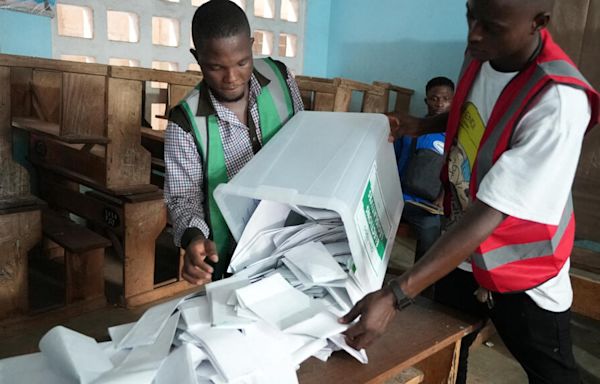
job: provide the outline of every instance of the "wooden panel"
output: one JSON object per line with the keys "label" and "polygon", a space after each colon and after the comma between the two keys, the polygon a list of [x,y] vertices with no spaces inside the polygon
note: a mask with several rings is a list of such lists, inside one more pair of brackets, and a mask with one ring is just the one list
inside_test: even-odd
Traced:
{"label": "wooden panel", "polygon": [[598,305],[600,296],[600,275],[572,268],[570,274],[572,287],[573,289],[573,298],[572,311],[597,320],[600,320],[600,305]]}
{"label": "wooden panel", "polygon": [[104,296],[104,276],[103,269],[105,249],[101,248],[81,253],[72,253],[67,251],[65,257],[65,274],[66,278],[65,285],[65,298],[66,304],[71,304],[76,301],[93,300]]}
{"label": "wooden panel", "polygon": [[169,108],[176,105],[195,88],[190,86],[173,85],[169,85],[168,92],[168,101],[167,103]]}
{"label": "wooden panel", "polygon": [[67,219],[58,215],[50,210],[45,210],[42,216],[42,227],[44,235],[51,239],[56,243],[71,253],[82,253],[87,251],[111,246],[111,242],[107,239],[90,230]]}
{"label": "wooden panel", "polygon": [[315,92],[314,99],[314,103],[313,110],[316,111],[330,111],[330,112],[334,110],[334,102],[335,98],[334,94],[318,92]]}
{"label": "wooden panel", "polygon": [[585,27],[585,34],[583,38],[583,43],[581,49],[581,53],[579,61],[579,67],[588,80],[597,90],[600,89],[600,44],[599,40],[600,32],[600,0],[591,0],[587,20]]}
{"label": "wooden panel", "polygon": [[167,222],[167,215],[166,206],[162,198],[156,200],[139,203],[127,203],[124,208],[125,229],[124,242],[124,253],[125,257],[124,266],[123,290],[125,299],[144,292],[150,291],[154,288],[155,242],[159,235],[165,227]]}
{"label": "wooden panel", "polygon": [[28,253],[41,239],[41,219],[39,210],[23,212],[5,215],[0,215],[0,319],[24,312],[28,309],[28,285],[27,276],[28,266],[27,257]]}
{"label": "wooden panel", "polygon": [[55,180],[49,174],[44,173],[40,187],[42,196],[48,203],[52,207],[65,209],[90,221],[101,228],[109,229],[116,233],[118,236],[122,236],[124,232],[123,208],[117,203],[110,203],[96,198],[92,195],[88,194],[84,194],[73,190]]}
{"label": "wooden panel", "polygon": [[108,82],[108,129],[107,134],[111,141],[107,148],[106,162],[107,166],[106,187],[111,188],[117,188],[131,185],[148,184],[150,180],[150,154],[141,145],[141,135],[140,131],[141,113],[142,82],[110,78]]}
{"label": "wooden panel", "polygon": [[[581,239],[590,240],[600,242],[600,212],[600,196],[598,192],[600,189],[600,169],[596,168],[592,168],[593,173],[584,174],[581,170],[585,167],[590,167],[595,163],[596,167],[598,160],[594,160],[594,155],[590,149],[583,153],[580,161],[580,165],[573,187],[573,195],[576,223],[576,238]],[[600,144],[600,141],[593,139],[592,143]],[[593,158],[587,159],[588,154]],[[584,147],[588,147],[589,141]],[[598,153],[598,150],[593,151]]]}
{"label": "wooden panel", "polygon": [[60,115],[62,79],[62,73],[53,71],[34,70],[31,89],[32,91],[32,105],[36,116],[42,120],[53,123],[60,124]]}
{"label": "wooden panel", "polygon": [[576,64],[579,62],[583,39],[585,26],[587,17],[590,0],[570,0],[568,1],[554,1],[549,29],[554,39],[573,60]]}
{"label": "wooden panel", "polygon": [[352,88],[339,87],[335,95],[333,111],[338,112],[345,112],[349,111],[350,107],[350,103],[352,98]]}
{"label": "wooden panel", "polygon": [[373,85],[371,90],[365,93],[363,99],[361,111],[369,113],[383,113],[388,112],[388,101],[389,91],[387,91],[382,87],[375,85]]}
{"label": "wooden panel", "polygon": [[69,61],[65,61],[48,59],[23,56],[0,54],[0,65],[4,65],[14,67],[19,67],[43,69],[70,72],[89,74],[93,74],[105,76],[108,74],[108,66],[100,64],[86,63],[81,63]]}
{"label": "wooden panel", "polygon": [[65,73],[63,76],[63,89],[62,108],[63,112],[62,125],[62,135],[101,136],[106,136],[106,113],[105,106],[106,84],[106,77],[71,73]]}
{"label": "wooden panel", "polygon": [[177,72],[130,67],[118,66],[110,66],[110,76],[113,78],[146,81],[151,81],[164,82],[172,84],[182,85],[194,87],[202,80],[202,76],[196,73],[186,72]]}
{"label": "wooden panel", "polygon": [[99,184],[103,184],[105,176],[104,158],[91,153],[83,149],[79,149],[75,146],[66,145],[51,139],[31,134],[30,159],[35,165],[50,166],[79,174]]}
{"label": "wooden panel", "polygon": [[9,85],[11,79],[10,68],[6,67],[0,67],[0,84],[4,84],[0,88],[0,201],[6,201],[21,196],[29,194],[29,176],[25,169],[12,160],[12,146],[11,123],[10,115],[11,113],[11,97],[10,93],[11,89]]}
{"label": "wooden panel", "polygon": [[574,247],[571,256],[571,267],[580,269],[598,274],[600,274],[600,253],[587,249],[576,247]]}
{"label": "wooden panel", "polygon": [[30,68],[25,68],[13,67],[11,70],[11,104],[12,116],[13,118],[19,116],[27,117],[33,115],[32,106],[31,83],[33,75],[33,70]]}

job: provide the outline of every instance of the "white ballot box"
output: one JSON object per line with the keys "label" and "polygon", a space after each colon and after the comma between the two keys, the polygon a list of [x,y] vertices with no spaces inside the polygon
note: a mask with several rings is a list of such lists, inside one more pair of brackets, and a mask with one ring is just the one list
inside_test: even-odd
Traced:
{"label": "white ballot box", "polygon": [[403,202],[393,145],[388,143],[389,127],[388,119],[383,114],[319,112],[306,111],[296,114],[231,181],[216,188],[214,195],[235,240],[239,241],[247,223],[260,201],[264,200],[296,206],[334,211],[341,218],[349,244],[353,265],[349,268],[352,278],[346,288],[352,302],[356,302],[366,294],[381,287],[393,245],[403,206]]}

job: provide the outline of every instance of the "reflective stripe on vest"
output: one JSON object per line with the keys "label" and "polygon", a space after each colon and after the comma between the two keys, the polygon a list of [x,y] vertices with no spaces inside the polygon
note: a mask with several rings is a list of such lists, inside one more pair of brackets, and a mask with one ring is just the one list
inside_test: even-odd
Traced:
{"label": "reflective stripe on vest", "polygon": [[[473,272],[476,279],[481,286],[491,290],[501,292],[522,291],[535,287],[556,276],[570,255],[574,240],[575,224],[571,197],[569,197],[558,225],[550,225],[523,220],[511,216],[507,217],[479,247],[472,256]],[[583,89],[587,94],[592,105],[592,117],[590,126],[598,121],[598,95],[574,66],[566,55],[552,40],[548,32],[544,30],[541,35],[545,45],[535,62],[515,76],[504,89],[498,98],[487,123],[473,167],[470,183],[470,197],[475,200],[480,183],[501,155],[510,148],[510,141],[515,128],[531,103],[550,82],[567,85]],[[459,129],[461,113],[461,107],[467,99],[471,88],[481,67],[482,62],[470,61],[467,56],[449,119],[446,140],[446,153],[449,153]],[[448,166],[446,161],[442,176],[443,181],[448,184]],[[448,198],[445,202],[445,208],[450,207]]]}
{"label": "reflective stripe on vest", "polygon": [[[483,251],[489,243],[499,243],[493,234],[480,245],[477,252],[472,255],[472,262],[478,268],[483,270],[490,271],[503,265],[517,261],[530,259],[532,258],[553,255],[558,248],[563,237],[567,231],[570,222],[573,217],[573,211],[572,200],[570,197],[557,226],[528,222],[523,220],[513,221],[510,231],[518,232],[524,229],[530,231],[535,231],[535,228],[531,228],[532,225],[539,226],[538,231],[547,232],[554,232],[549,239],[545,239],[525,243],[515,244],[506,244],[491,250]],[[518,224],[524,224],[528,228],[518,228]],[[498,229],[502,231],[502,223]]]}
{"label": "reflective stripe on vest", "polygon": [[[215,243],[219,258],[219,262],[214,267],[213,280],[222,278],[226,272],[231,256],[232,239],[226,223],[213,197],[213,192],[219,184],[228,182],[226,163],[219,127],[216,115],[202,116],[196,116],[201,84],[191,92],[180,104],[187,115],[192,125],[192,131],[198,151],[202,158],[206,185],[204,191],[206,221],[210,228],[210,237]],[[271,81],[263,88],[257,98],[262,143],[264,146],[293,114],[292,98],[286,80],[277,66],[270,58],[254,59],[254,69]]]}

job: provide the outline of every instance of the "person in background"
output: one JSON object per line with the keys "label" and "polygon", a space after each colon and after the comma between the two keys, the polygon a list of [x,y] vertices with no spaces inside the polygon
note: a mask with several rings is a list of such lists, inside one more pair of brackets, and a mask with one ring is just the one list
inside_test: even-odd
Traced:
{"label": "person in background", "polygon": [[[399,173],[403,191],[403,196],[405,203],[402,214],[402,221],[408,223],[415,232],[417,240],[415,255],[415,262],[419,260],[437,239],[441,233],[441,226],[440,213],[442,202],[442,192],[440,174],[443,163],[444,133],[432,133],[413,137],[405,135],[395,140],[394,145]],[[449,112],[454,94],[454,83],[446,77],[434,77],[426,85],[426,92],[427,118]]]}
{"label": "person in background", "polygon": [[294,114],[303,109],[300,93],[293,77],[284,64],[271,58],[253,59],[252,51],[253,39],[247,17],[241,8],[229,0],[212,0],[197,8],[192,21],[192,36],[195,48],[190,51],[202,69],[203,81],[170,112],[165,139],[165,200],[173,226],[175,244],[185,249],[182,277],[191,283],[201,285],[224,277],[233,251],[233,239],[213,197],[213,192],[216,187],[232,178],[279,130]]}
{"label": "person in background", "polygon": [[445,210],[454,223],[413,267],[381,289],[364,297],[339,321],[348,324],[359,318],[345,333],[347,343],[355,348],[366,347],[382,334],[397,310],[405,308],[419,292],[449,273],[469,257],[474,277],[480,287],[478,295],[504,343],[526,372],[530,383],[579,383],[579,376],[573,354],[570,330],[570,311],[572,292],[569,276],[570,254],[573,247],[575,228],[571,190],[585,133],[599,122],[600,96],[583,77],[572,61],[554,41],[546,28],[550,20],[552,0],[467,0],[468,45],[466,57],[450,113],[424,119],[400,115],[390,117],[391,135],[446,131],[445,147],[448,158],[442,174],[446,189]]}

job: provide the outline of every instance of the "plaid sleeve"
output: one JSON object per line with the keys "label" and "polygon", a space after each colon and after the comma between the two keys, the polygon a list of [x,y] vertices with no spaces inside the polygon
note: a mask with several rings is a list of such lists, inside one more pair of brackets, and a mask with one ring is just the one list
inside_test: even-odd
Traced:
{"label": "plaid sleeve", "polygon": [[164,192],[165,200],[174,231],[174,241],[177,246],[181,246],[182,237],[188,229],[194,228],[200,230],[207,239],[210,231],[205,219],[203,204],[204,200],[203,187],[204,177],[203,173],[202,160],[197,151],[193,136],[185,131],[178,125],[169,121],[166,131],[164,152],[165,164],[165,175]]}
{"label": "plaid sleeve", "polygon": [[286,69],[287,73],[287,77],[286,81],[291,92],[294,111],[294,114],[304,110],[304,107],[299,89],[297,84],[293,75],[287,67]]}

